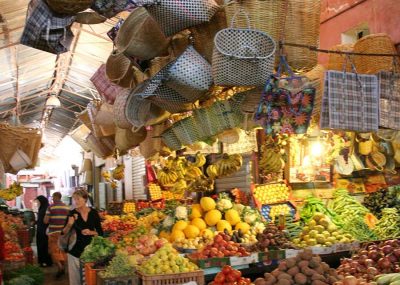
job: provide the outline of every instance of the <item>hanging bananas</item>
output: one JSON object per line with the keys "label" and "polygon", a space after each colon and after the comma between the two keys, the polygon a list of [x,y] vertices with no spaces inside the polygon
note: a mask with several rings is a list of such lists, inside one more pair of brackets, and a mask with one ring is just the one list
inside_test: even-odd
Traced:
{"label": "hanging bananas", "polygon": [[124,177],[124,171],[125,167],[124,164],[121,164],[119,165],[113,170],[112,175],[114,179],[118,180],[122,180]]}
{"label": "hanging bananas", "polygon": [[174,183],[173,187],[171,188],[171,192],[175,194],[181,194],[185,192],[187,188],[187,184],[185,180],[183,179],[179,179],[178,181]]}
{"label": "hanging bananas", "polygon": [[263,145],[261,158],[259,162],[259,166],[265,174],[275,173],[280,172],[283,167],[284,167],[284,163],[279,152],[276,151],[272,148],[268,148],[264,146]]}
{"label": "hanging bananas", "polygon": [[165,167],[162,169],[157,171],[157,179],[161,186],[170,186],[175,183],[178,179],[179,178],[178,174],[174,171],[167,167]]}
{"label": "hanging bananas", "polygon": [[205,155],[199,152],[197,152],[195,156],[195,161],[193,165],[197,167],[202,167],[206,163],[206,159]]}
{"label": "hanging bananas", "polygon": [[187,192],[212,192],[214,189],[214,180],[205,176],[206,175],[201,175],[192,180],[192,181],[188,186],[187,190],[189,191]]}
{"label": "hanging bananas", "polygon": [[195,179],[200,176],[204,174],[203,173],[198,167],[191,165],[186,170],[185,178],[186,180],[190,180]]}
{"label": "hanging bananas", "polygon": [[207,173],[210,178],[222,177],[225,176],[230,175],[238,171],[239,171],[242,166],[243,162],[243,157],[239,154],[235,154],[229,155],[225,153],[224,153],[221,159],[217,160],[214,164],[211,164],[206,170]]}
{"label": "hanging bananas", "polygon": [[12,200],[19,196],[23,194],[23,188],[19,183],[15,182],[13,182],[10,186],[9,188],[0,190],[0,198],[1,198],[8,201]]}

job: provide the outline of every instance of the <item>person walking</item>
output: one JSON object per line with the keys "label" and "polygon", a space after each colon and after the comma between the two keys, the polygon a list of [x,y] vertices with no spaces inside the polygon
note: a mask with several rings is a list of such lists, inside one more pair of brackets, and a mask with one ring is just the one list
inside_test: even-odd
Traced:
{"label": "person walking", "polygon": [[56,274],[57,279],[61,277],[65,272],[66,254],[59,248],[58,244],[58,240],[62,230],[63,229],[68,215],[71,209],[61,201],[62,196],[60,192],[55,192],[52,196],[53,203],[48,207],[44,221],[45,224],[48,224],[48,248],[53,262],[56,263],[58,270]]}
{"label": "person walking", "polygon": [[41,267],[47,267],[52,265],[52,260],[49,254],[48,249],[48,238],[46,233],[48,225],[44,223],[44,220],[49,203],[47,198],[41,195],[34,200],[39,203],[38,213],[37,220],[36,240],[37,248],[38,262]]}
{"label": "person walking", "polygon": [[77,235],[76,242],[72,249],[68,251],[67,258],[68,258],[68,262],[69,284],[77,285],[81,284],[79,259],[86,246],[90,244],[93,236],[103,235],[103,231],[101,227],[101,221],[98,212],[94,209],[87,206],[88,194],[85,190],[78,190],[73,193],[72,198],[76,208],[70,212],[65,226],[62,231],[62,234],[67,234],[71,229],[75,229]]}

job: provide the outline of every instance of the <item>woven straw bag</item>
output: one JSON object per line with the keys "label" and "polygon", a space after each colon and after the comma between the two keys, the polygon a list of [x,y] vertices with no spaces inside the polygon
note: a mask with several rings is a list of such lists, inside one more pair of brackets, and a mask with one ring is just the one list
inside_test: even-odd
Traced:
{"label": "woven straw bag", "polygon": [[128,129],[132,128],[132,124],[130,123],[126,117],[125,109],[126,109],[127,100],[129,96],[130,92],[126,90],[122,93],[118,94],[113,107],[114,118],[114,122],[117,127],[123,129]]}
{"label": "woven straw bag", "polygon": [[[286,0],[288,1],[287,5],[284,29],[284,41],[288,43],[293,43],[311,46],[319,46],[320,20],[320,15],[321,5],[320,0]],[[289,65],[294,69],[307,71],[313,68],[317,65],[317,52],[302,48],[285,46],[285,51]]]}
{"label": "woven straw bag", "polygon": [[144,60],[151,59],[164,53],[168,49],[169,40],[164,35],[155,21],[144,8],[140,7],[135,9],[124,22],[118,32],[115,42],[117,49],[128,56],[132,56]]}
{"label": "woven straw bag", "polygon": [[236,19],[241,12],[246,13],[240,9],[231,20],[231,28],[223,29],[217,33],[214,40],[215,44],[213,52],[212,65],[212,69],[215,85],[232,86],[263,86],[273,72],[276,46],[274,40],[266,33],[256,30],[250,28],[250,21],[246,15],[249,27],[245,29],[239,28],[234,28]]}
{"label": "woven straw bag", "polygon": [[310,85],[315,88],[316,92],[315,91],[314,104],[312,113],[312,117],[319,116],[321,108],[322,102],[324,83],[325,68],[321,65],[319,64],[310,71],[304,74],[309,80]]}
{"label": "woven straw bag", "polygon": [[115,128],[113,114],[113,106],[109,104],[97,101],[93,101],[88,104],[87,108],[89,116],[91,123],[91,127],[93,134],[97,137],[102,137],[109,136],[115,134]]}
{"label": "woven straw bag", "polygon": [[158,23],[166,36],[171,36],[190,27],[209,21],[213,16],[220,6],[213,0],[193,0],[189,1],[183,0],[132,0],[133,3],[140,5],[144,5],[149,13]]}
{"label": "woven straw bag", "polygon": [[95,12],[81,12],[77,14],[75,18],[75,22],[83,24],[99,24],[104,22],[108,19],[107,18]]}
{"label": "woven straw bag", "polygon": [[178,150],[182,148],[182,144],[178,138],[177,137],[173,129],[173,127],[170,127],[161,134],[162,138],[162,140],[168,148],[169,148],[174,151],[174,150]]}
{"label": "woven straw bag", "polygon": [[161,136],[163,132],[166,128],[166,124],[162,123],[147,128],[147,134],[145,139],[139,146],[140,153],[147,159],[153,156],[158,153],[162,149],[163,145],[161,138]]}
{"label": "woven straw bag", "polygon": [[117,50],[114,50],[110,55],[107,60],[106,65],[106,72],[107,76],[111,82],[116,83],[118,83],[127,73],[131,65],[131,60],[122,53]]}
{"label": "woven straw bag", "polygon": [[197,109],[193,110],[193,116],[195,121],[198,126],[201,126],[200,131],[200,137],[203,138],[208,138],[213,136],[219,132],[223,130],[219,129],[219,125],[216,125],[215,122],[219,119],[217,115],[211,107],[207,107],[209,108],[205,108]]}
{"label": "woven straw bag", "polygon": [[[284,29],[286,0],[248,0],[244,1],[238,0],[231,1],[225,7],[226,14],[228,22],[231,22],[236,12],[241,9],[245,10],[248,14],[253,27],[268,34],[277,42],[282,39]],[[236,19],[236,26],[242,28],[247,28],[248,24],[245,18]]]}
{"label": "woven straw bag", "polygon": [[139,145],[146,137],[147,132],[145,128],[143,127],[136,132],[132,132],[132,130],[130,129],[125,129],[117,128],[115,136],[115,142],[116,146],[120,151],[125,152],[130,149],[134,147]]}
{"label": "woven straw bag", "polygon": [[96,137],[93,133],[89,133],[85,140],[90,150],[97,156],[101,158],[105,158],[113,154],[114,152],[115,145],[114,138],[113,136],[101,138]]}
{"label": "woven straw bag", "polygon": [[[364,53],[393,54],[397,54],[397,52],[393,42],[389,36],[385,34],[381,33],[379,34],[375,34],[369,35],[358,40],[354,45],[354,52],[359,53]],[[392,71],[394,66],[393,62],[393,58],[389,56],[365,56],[355,55],[354,58],[354,63],[356,67],[357,72],[364,74],[375,74],[381,71]],[[399,60],[396,56],[396,63],[399,64]]]}
{"label": "woven straw bag", "polygon": [[4,179],[5,172],[4,165],[1,159],[0,160],[0,184],[2,184]]}
{"label": "woven straw bag", "polygon": [[159,124],[168,118],[170,114],[150,101],[142,98],[137,95],[142,89],[145,86],[142,84],[137,87],[134,91],[130,93],[127,99],[125,107],[125,115],[127,120],[134,126],[138,128],[143,126],[147,126],[155,124]]}
{"label": "woven straw bag", "polygon": [[76,113],[76,116],[81,122],[83,124],[90,130],[92,130],[92,123],[90,118],[88,109],[86,109],[80,113]]}
{"label": "woven straw bag", "polygon": [[[333,70],[342,71],[344,68],[345,61],[346,63],[345,71],[351,71],[352,69],[350,61],[346,61],[346,56],[342,54],[340,54],[330,53],[329,55],[327,69],[329,70]],[[331,50],[335,51],[352,52],[354,48],[354,44],[339,44],[331,48]]]}
{"label": "woven straw bag", "polygon": [[91,6],[93,2],[93,0],[46,0],[47,3],[50,8],[55,12],[59,14],[75,15],[77,13],[85,10]]}
{"label": "woven straw bag", "polygon": [[72,139],[80,145],[84,151],[89,152],[90,150],[90,148],[88,144],[87,145],[86,137],[89,135],[91,131],[86,125],[82,124],[71,132],[69,135],[70,135]]}

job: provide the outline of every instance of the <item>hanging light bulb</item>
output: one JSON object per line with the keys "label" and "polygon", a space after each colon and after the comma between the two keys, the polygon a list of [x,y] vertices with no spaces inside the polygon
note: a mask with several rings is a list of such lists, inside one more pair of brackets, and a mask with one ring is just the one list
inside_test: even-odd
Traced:
{"label": "hanging light bulb", "polygon": [[61,107],[61,103],[58,97],[54,94],[50,95],[46,101],[46,107],[50,107],[57,108]]}

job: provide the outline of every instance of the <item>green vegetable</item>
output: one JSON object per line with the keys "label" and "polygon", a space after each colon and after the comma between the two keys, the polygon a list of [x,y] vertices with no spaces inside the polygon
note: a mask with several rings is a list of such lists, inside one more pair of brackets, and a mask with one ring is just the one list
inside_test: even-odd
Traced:
{"label": "green vegetable", "polygon": [[31,265],[26,265],[26,266],[17,270],[8,272],[3,272],[4,276],[4,280],[11,280],[21,276],[27,276],[32,279],[33,279],[33,283],[29,284],[36,285],[40,285],[44,284],[44,274],[42,270],[39,267]]}
{"label": "green vegetable", "polygon": [[382,210],[382,218],[379,220],[374,229],[375,233],[377,234],[379,238],[383,240],[387,239],[396,238],[400,236],[400,216],[396,208],[387,208]]}
{"label": "green vegetable", "polygon": [[110,241],[100,236],[96,236],[94,237],[93,237],[91,242],[85,249],[81,256],[81,259],[85,262],[95,262],[103,259],[109,256],[111,256],[115,254],[115,245]]}
{"label": "green vegetable", "polygon": [[103,278],[108,278],[124,276],[131,276],[135,274],[134,268],[130,266],[128,258],[128,255],[122,253],[118,253],[111,261],[109,265],[106,268],[106,270],[99,273]]}
{"label": "green vegetable", "polygon": [[26,275],[22,275],[17,277],[16,277],[12,279],[7,282],[5,282],[5,285],[33,285],[35,284],[35,280],[32,278]]}
{"label": "green vegetable", "polygon": [[315,213],[321,213],[325,215],[330,218],[331,221],[337,226],[341,228],[343,227],[343,223],[340,217],[333,211],[327,208],[322,200],[318,198],[312,197],[308,197],[305,204],[301,210],[300,213],[300,218],[302,219],[304,223],[307,223],[314,217]]}

